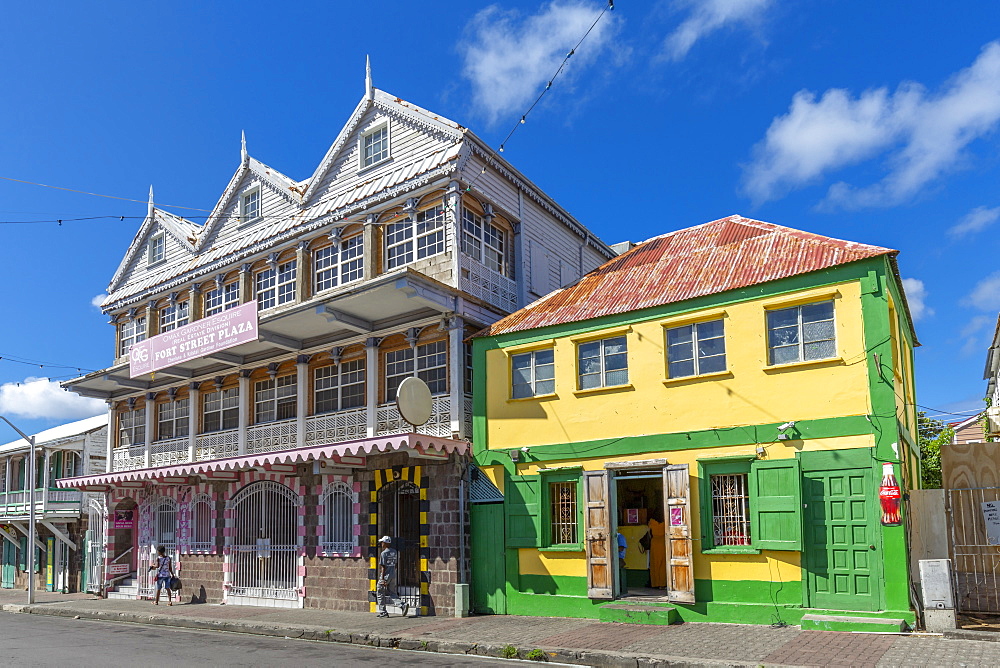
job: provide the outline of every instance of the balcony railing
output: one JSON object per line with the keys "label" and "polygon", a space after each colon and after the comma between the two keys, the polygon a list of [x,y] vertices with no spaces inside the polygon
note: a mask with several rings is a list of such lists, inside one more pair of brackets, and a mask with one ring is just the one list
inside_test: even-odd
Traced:
{"label": "balcony railing", "polygon": [[[428,422],[415,428],[405,421],[394,404],[380,404],[375,411],[375,421],[369,429],[367,408],[363,407],[306,417],[303,439],[299,441],[298,420],[291,419],[247,426],[244,449],[240,450],[239,428],[200,434],[195,437],[194,459],[200,461],[291,449],[304,446],[313,446],[365,438],[370,433],[380,436],[411,432],[447,438],[453,435],[451,416],[451,396],[443,395],[432,398],[432,413]],[[154,467],[190,462],[189,439],[185,437],[151,442],[149,453],[149,466]],[[115,449],[112,458],[112,472],[138,469],[146,466],[145,447],[134,445]],[[471,438],[472,398],[464,397],[462,401],[462,413],[460,429],[464,438]]]}
{"label": "balcony railing", "polygon": [[34,500],[36,513],[42,516],[49,513],[70,514],[77,514],[81,512],[82,492],[78,490],[68,489],[35,489],[0,492],[0,518],[28,516],[32,499]]}
{"label": "balcony railing", "polygon": [[490,269],[463,253],[461,257],[461,270],[460,289],[486,302],[509,312],[517,310],[517,286],[513,280],[497,272]]}

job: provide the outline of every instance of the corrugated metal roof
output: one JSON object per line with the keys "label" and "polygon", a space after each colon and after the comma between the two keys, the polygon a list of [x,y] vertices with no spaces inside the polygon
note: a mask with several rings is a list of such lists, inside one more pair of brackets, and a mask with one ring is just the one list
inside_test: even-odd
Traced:
{"label": "corrugated metal roof", "polygon": [[624,313],[686,300],[776,280],[882,255],[896,255],[896,250],[836,239],[735,215],[697,226],[669,233],[649,240],[587,274],[574,284],[551,294],[502,319],[483,331],[479,335],[497,335]]}

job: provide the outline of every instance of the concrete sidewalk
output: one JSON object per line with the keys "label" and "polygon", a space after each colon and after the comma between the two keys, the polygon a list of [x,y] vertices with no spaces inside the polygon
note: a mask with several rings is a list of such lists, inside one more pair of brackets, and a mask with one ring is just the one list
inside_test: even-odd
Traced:
{"label": "concrete sidewalk", "polygon": [[35,605],[27,606],[25,591],[0,590],[0,601],[3,611],[216,630],[446,653],[527,658],[593,666],[827,666],[1000,666],[1000,642],[976,639],[954,639],[937,636],[912,636],[806,631],[793,627],[780,628],[752,625],[694,623],[667,626],[630,625],[579,619],[502,616],[479,616],[463,619],[437,617],[376,619],[372,614],[314,610],[294,610],[201,604],[153,605],[145,601],[100,600],[84,594],[64,595],[38,592]]}

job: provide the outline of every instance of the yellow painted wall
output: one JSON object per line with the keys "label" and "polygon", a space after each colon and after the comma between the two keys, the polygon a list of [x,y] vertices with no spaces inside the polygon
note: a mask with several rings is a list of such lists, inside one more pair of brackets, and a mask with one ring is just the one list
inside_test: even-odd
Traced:
{"label": "yellow painted wall", "polygon": [[[866,414],[870,412],[865,344],[863,333],[859,282],[853,282],[776,297],[770,297],[653,321],[637,323],[626,329],[630,385],[621,388],[578,392],[576,346],[580,337],[562,338],[551,342],[555,351],[556,393],[548,397],[519,400],[510,400],[510,354],[533,348],[545,347],[545,343],[486,352],[488,448],[494,449],[571,442],[636,435],[682,432],[724,427]],[[834,298],[838,359],[768,368],[765,310],[826,299]],[[724,317],[726,334],[727,372],[703,377],[666,380],[665,325],[672,326]],[[611,328],[604,333],[609,336],[621,335],[623,328]],[[600,331],[583,339],[602,338]]]}

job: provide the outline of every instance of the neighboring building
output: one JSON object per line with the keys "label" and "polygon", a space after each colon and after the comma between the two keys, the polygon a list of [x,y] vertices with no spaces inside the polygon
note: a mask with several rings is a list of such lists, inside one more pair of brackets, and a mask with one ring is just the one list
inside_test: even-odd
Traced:
{"label": "neighboring building", "polygon": [[[145,566],[155,545],[164,545],[179,564],[186,590],[197,600],[235,604],[370,610],[377,537],[390,534],[400,552],[399,587],[415,614],[452,614],[456,583],[468,581],[462,559],[466,527],[460,490],[469,459],[471,347],[462,342],[475,331],[603,263],[615,254],[520,173],[460,125],[372,87],[369,78],[366,93],[311,177],[298,182],[248,156],[244,143],[242,162],[203,226],[150,206],[146,219],[112,279],[103,308],[115,324],[115,361],[112,367],[66,383],[74,392],[108,400],[114,429],[108,444],[111,471],[67,483],[108,494],[108,574],[113,596],[146,597],[153,595]],[[425,381],[433,395],[430,421],[415,429],[404,420],[394,401],[401,381],[412,375]],[[223,350],[211,344],[226,335],[243,342]],[[163,368],[148,365],[165,354],[178,361]]]}
{"label": "neighboring building", "polygon": [[987,401],[986,419],[984,427],[987,437],[1000,437],[1000,315],[996,325],[993,339],[987,355],[987,360],[983,378],[988,381],[986,397]]}
{"label": "neighboring building", "polygon": [[[61,425],[35,434],[37,484],[27,484],[30,446],[23,438],[0,446],[0,538],[3,544],[0,562],[0,588],[26,589],[28,582],[27,565],[30,504],[34,498],[36,518],[36,589],[61,592],[96,591],[102,586],[103,539],[91,540],[89,518],[102,515],[103,499],[100,494],[86,494],[74,489],[58,489],[56,483],[62,479],[103,473],[106,465],[107,416],[103,415]],[[98,536],[103,536],[103,528],[98,524]]]}
{"label": "neighboring building", "polygon": [[979,413],[962,421],[953,422],[948,425],[954,432],[950,443],[955,444],[983,442],[985,439],[985,432],[984,428],[985,418],[985,413]]}
{"label": "neighboring building", "polygon": [[[663,620],[811,624],[809,613],[904,619],[911,622],[904,527],[882,525],[879,494],[884,462],[890,462],[904,490],[919,481],[912,351],[916,342],[892,250],[822,236],[734,216],[650,239],[559,291],[493,324],[474,339],[474,450],[479,472],[473,479],[473,608],[479,611],[615,619],[636,613],[607,603],[622,596],[615,537],[618,531],[626,538],[627,601],[663,605],[641,608]],[[647,528],[654,529],[647,553],[638,545]]]}

